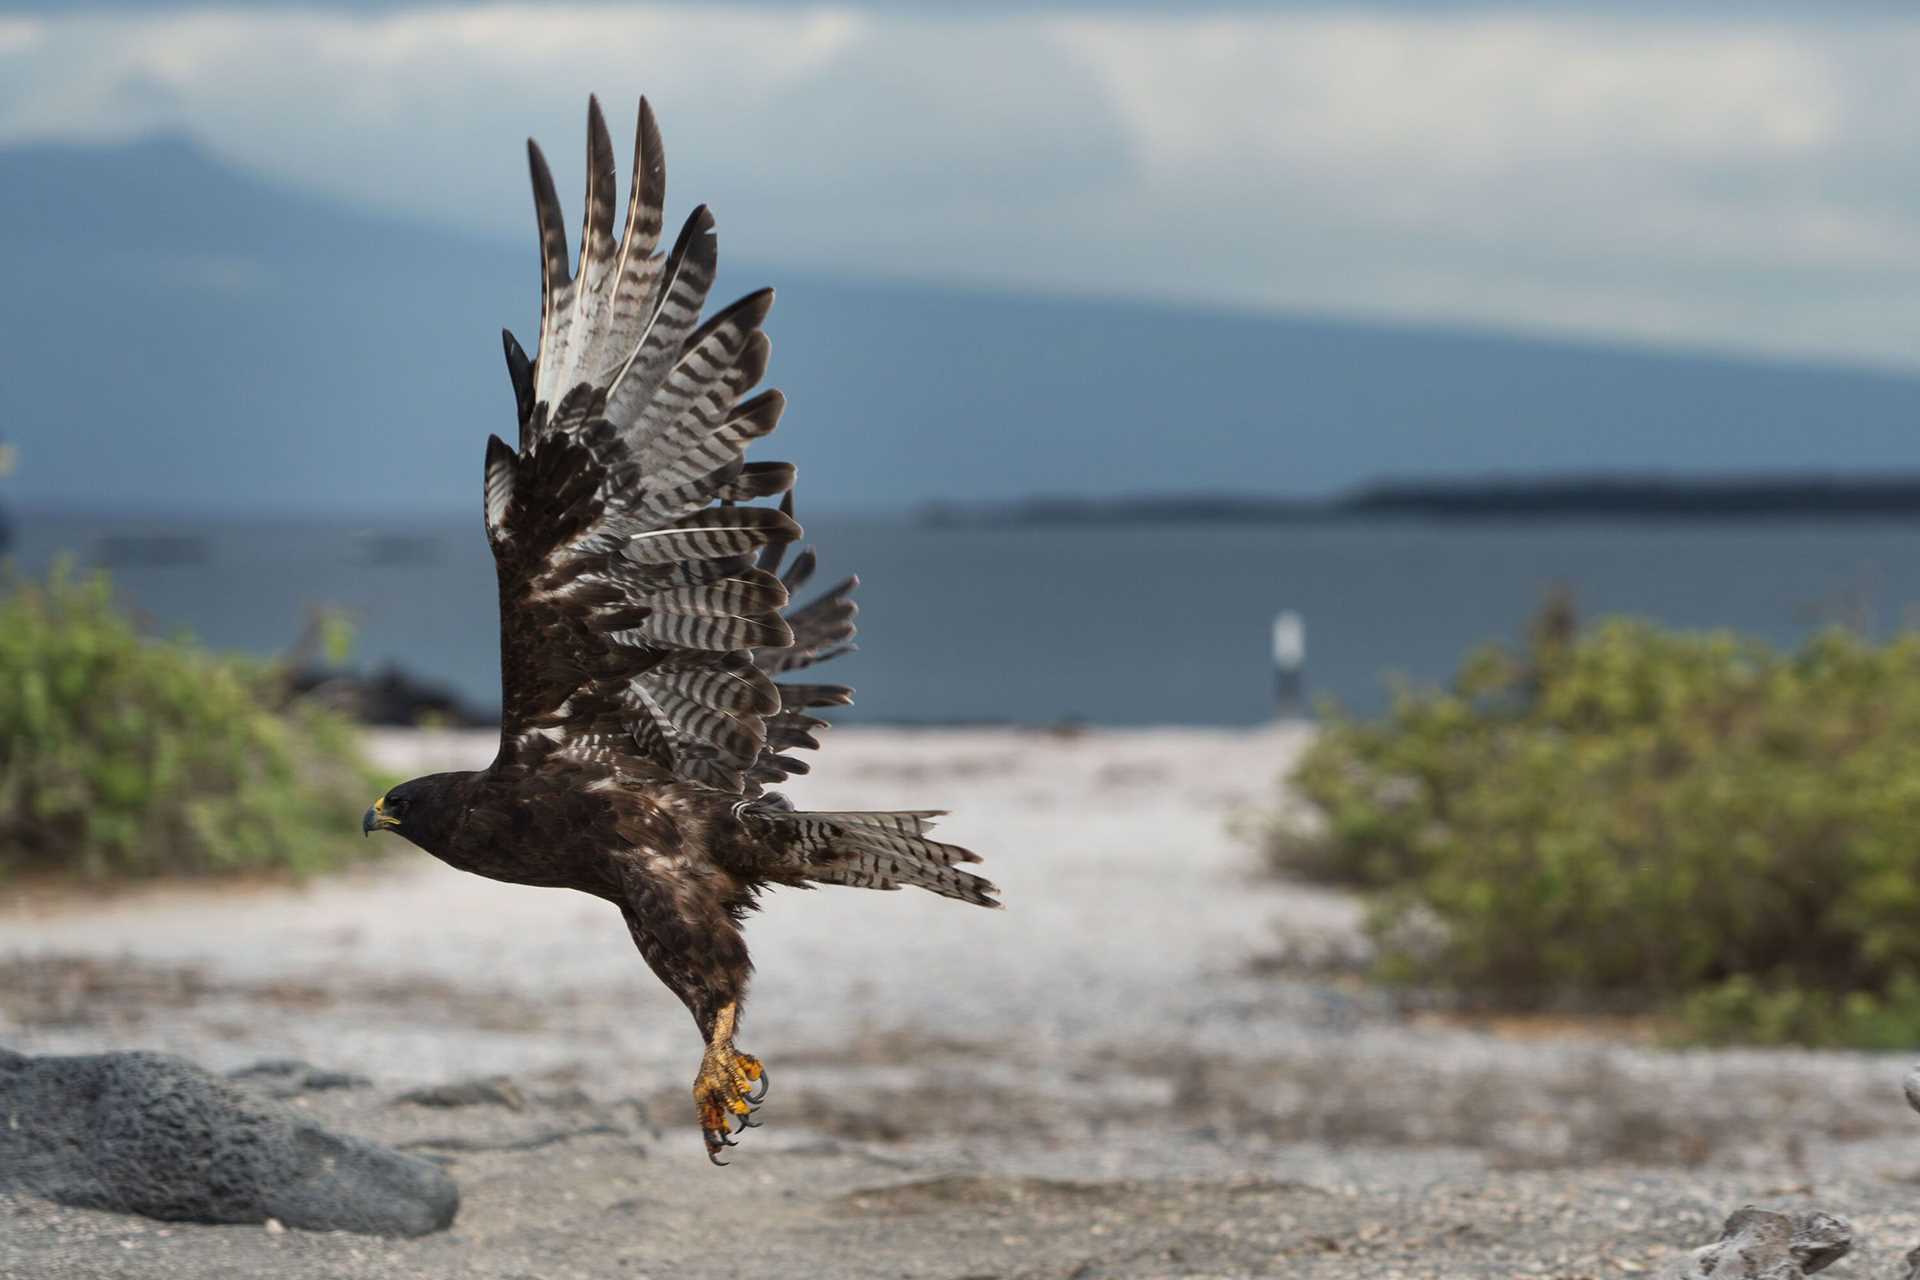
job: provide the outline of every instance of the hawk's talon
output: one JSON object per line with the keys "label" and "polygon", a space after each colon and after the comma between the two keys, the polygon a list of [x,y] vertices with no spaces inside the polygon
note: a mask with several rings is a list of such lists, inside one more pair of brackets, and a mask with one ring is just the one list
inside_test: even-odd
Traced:
{"label": "hawk's talon", "polygon": [[716,1029],[720,1032],[710,1041],[694,1085],[696,1109],[710,1159],[717,1164],[727,1163],[714,1158],[725,1148],[738,1146],[737,1137],[750,1128],[762,1127],[752,1119],[757,1098],[766,1096],[764,1086],[754,1093],[753,1086],[765,1079],[764,1069],[756,1059],[735,1049],[727,1035],[731,1025]]}
{"label": "hawk's talon", "polygon": [[747,1101],[757,1106],[766,1098],[770,1084],[770,1073],[762,1067],[758,1077],[758,1087],[756,1091],[747,1095]]}

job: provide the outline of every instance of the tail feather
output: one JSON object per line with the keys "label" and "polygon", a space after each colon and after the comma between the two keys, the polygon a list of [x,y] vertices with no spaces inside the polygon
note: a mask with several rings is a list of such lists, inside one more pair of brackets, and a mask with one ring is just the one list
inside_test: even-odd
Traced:
{"label": "tail feather", "polygon": [[998,888],[985,878],[959,868],[956,864],[980,862],[980,856],[969,850],[928,838],[924,834],[940,811],[901,811],[897,812],[797,812],[777,814],[787,851],[798,861],[798,873],[813,883],[891,890],[909,885],[980,906],[999,907]]}

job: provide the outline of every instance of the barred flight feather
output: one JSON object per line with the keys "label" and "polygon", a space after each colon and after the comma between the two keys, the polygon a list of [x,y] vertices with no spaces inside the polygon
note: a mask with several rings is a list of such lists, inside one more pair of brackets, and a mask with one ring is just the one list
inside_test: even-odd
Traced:
{"label": "barred flight feather", "polygon": [[[788,647],[760,654],[757,660],[771,674],[780,674],[827,661],[852,649],[850,642],[856,631],[854,621],[859,608],[849,597],[858,584],[857,578],[848,578],[802,607],[789,611],[786,617],[794,638]],[[802,584],[811,573],[812,565],[808,562],[803,572],[787,574],[783,579],[789,589]]]}
{"label": "barred flight feather", "polygon": [[[776,708],[775,713],[767,716],[767,725],[770,733],[815,733],[830,728],[829,722],[819,717],[796,711],[780,711]],[[769,681],[769,686],[777,697],[778,689]]]}
{"label": "barred flight feather", "polygon": [[[719,459],[706,474],[699,474],[691,462],[692,454],[680,460],[688,464],[670,467],[652,477],[657,496],[649,500],[649,506],[667,507],[672,504],[667,494],[677,495],[704,485],[727,469],[742,462],[741,453],[754,438],[771,430],[777,421],[784,398],[765,402],[750,415],[736,414],[710,433],[699,446],[700,458],[705,461]],[[715,492],[728,481],[714,481]],[[694,479],[682,479],[690,473],[696,473]]]}
{"label": "barred flight feather", "polygon": [[858,578],[850,576],[788,615],[797,635],[805,638],[801,642],[815,649],[844,641],[855,633],[854,621],[858,613],[858,604],[851,599],[851,594],[858,586]]}
{"label": "barred flight feather", "polygon": [[567,392],[549,415],[548,429],[552,434],[586,431],[599,422],[604,405],[604,393],[585,383],[579,383]]}
{"label": "barred flight feather", "polygon": [[775,291],[765,287],[732,302],[686,337],[664,384],[640,417],[640,423],[663,427],[674,415],[674,411],[719,379],[735,365],[764,322],[772,306]]}
{"label": "barred flight feather", "polygon": [[740,766],[749,766],[759,752],[764,740],[757,720],[737,718],[705,706],[670,687],[660,687],[649,690],[649,698],[680,739],[702,744],[716,752],[719,757]]}
{"label": "barred flight feather", "polygon": [[950,866],[960,862],[980,862],[979,856],[964,848],[916,836],[863,828],[848,828],[846,839],[860,847],[942,866]]}
{"label": "barred flight feather", "polygon": [[[571,303],[572,286],[567,264],[567,246],[558,197],[549,167],[537,143],[528,139],[528,161],[534,196],[542,266],[542,320],[538,342],[539,360],[553,367],[565,362],[561,348],[561,317]],[[536,365],[536,399],[554,404],[567,389],[549,385],[551,379],[540,376]]]}
{"label": "barred flight feather", "polygon": [[490,436],[486,456],[483,487],[485,520],[490,540],[504,536],[508,507],[513,497],[517,459],[515,452],[496,436]]}
{"label": "barred flight feather", "polygon": [[766,435],[775,429],[786,405],[784,394],[775,389],[769,389],[736,406],[720,429],[742,447],[748,442]]}
{"label": "barred flight feather", "polygon": [[793,464],[781,462],[755,462],[746,464],[736,472],[734,476],[717,486],[714,496],[725,501],[749,501],[791,491],[797,472]]}
{"label": "barred flight feather", "polygon": [[800,709],[853,704],[853,691],[849,686],[829,684],[783,684],[775,685],[780,694],[783,709]]}
{"label": "barred flight feather", "polygon": [[704,616],[759,615],[778,610],[787,603],[788,595],[778,580],[757,570],[749,570],[744,574],[697,586],[681,587],[654,593],[647,598],[647,604],[661,612]]}
{"label": "barred flight feather", "polygon": [[806,547],[796,556],[794,561],[782,576],[783,584],[792,592],[810,580],[817,568],[817,558],[813,547]]}
{"label": "barred flight feather", "polygon": [[[551,403],[592,379],[586,363],[606,301],[596,286],[612,253],[613,188],[616,178],[610,140],[596,100],[590,99],[589,110],[585,208],[577,268],[563,293],[556,297],[550,315],[543,316],[538,387],[542,398]],[[530,143],[530,156],[544,172],[547,165],[537,146]],[[552,215],[556,228],[560,223],[556,198]],[[550,173],[544,180],[545,189],[552,190]],[[565,244],[562,238],[558,244],[564,261]],[[544,200],[539,208],[545,218]]]}
{"label": "barred flight feather", "polygon": [[715,754],[711,749],[695,745],[681,747],[674,752],[674,771],[684,779],[710,789],[729,792],[739,792],[751,772]]}
{"label": "barred flight feather", "polygon": [[647,491],[641,496],[637,509],[642,518],[653,523],[676,520],[707,506],[740,475],[746,464],[737,454],[731,461],[704,476],[668,487],[657,477],[651,477]]}
{"label": "barred flight feather", "polygon": [[511,331],[503,328],[502,335],[504,353],[515,397],[517,416],[523,427],[523,433],[519,441],[519,447],[524,450],[531,442],[524,430],[531,418],[536,401],[532,363]]}
{"label": "barred flight feather", "polygon": [[776,784],[789,776],[804,776],[810,772],[810,766],[805,761],[789,756],[767,752],[762,752],[748,776],[752,781],[761,785]]}
{"label": "barred flight feather", "polygon": [[615,373],[608,387],[609,417],[617,428],[634,423],[642,406],[650,399],[688,333],[694,328],[714,276],[717,260],[714,219],[704,204],[689,217],[654,286],[651,310],[637,344]]}
{"label": "barred flight feather", "polygon": [[587,190],[584,206],[579,260],[576,272],[575,305],[571,325],[575,355],[572,369],[563,372],[559,382],[592,380],[593,370],[585,367],[584,358],[602,326],[604,309],[608,298],[604,287],[618,246],[613,238],[614,198],[618,177],[610,135],[596,97],[589,96],[586,172]]}
{"label": "barred flight feather", "polygon": [[911,885],[984,906],[997,906],[997,887],[982,877],[958,869],[957,863],[980,861],[971,851],[920,838],[883,832],[868,824],[856,825],[835,820],[850,816],[802,813],[770,815],[790,833],[787,837],[801,861],[801,874],[818,883],[885,889]]}
{"label": "barred flight feather", "polygon": [[629,589],[649,593],[679,586],[698,586],[753,572],[754,562],[750,556],[742,554],[703,560],[693,560],[671,565],[643,565],[622,559],[619,563],[631,585]]}
{"label": "barred flight feather", "polygon": [[821,744],[817,736],[808,730],[793,728],[776,728],[769,722],[766,732],[768,749],[772,751],[784,752],[794,749],[819,750]]}
{"label": "barred flight feather", "polygon": [[664,223],[665,178],[664,149],[651,105],[642,97],[639,108],[627,216],[617,259],[612,268],[613,283],[603,347],[612,357],[596,372],[600,381],[608,380],[616,363],[637,345],[661,264],[655,251]]}
{"label": "barred flight feather", "polygon": [[648,473],[671,485],[710,472],[738,455],[734,437],[721,429],[740,397],[763,378],[771,357],[771,342],[763,332],[747,333],[736,352],[729,353],[724,363],[708,364],[704,353],[722,337],[717,334],[669,375],[653,406],[635,427],[635,438],[644,442],[640,463]]}
{"label": "barred flight feather", "polygon": [[772,682],[749,661],[742,660],[731,665],[701,654],[697,659],[689,657],[671,658],[653,670],[653,678],[663,681],[670,679],[680,693],[713,709],[768,717],[779,711],[779,692]]}
{"label": "barred flight feather", "polygon": [[946,810],[916,810],[912,811],[809,811],[801,815],[805,820],[833,828],[854,827],[874,827],[911,835],[919,835],[930,829],[934,820],[948,815]]}
{"label": "barred flight feather", "polygon": [[799,533],[798,526],[775,510],[750,508],[707,509],[682,518],[666,527],[635,534],[626,543],[622,553],[629,559],[640,564],[666,564],[687,560],[713,559],[746,553],[780,537],[789,539]]}
{"label": "barred flight feather", "polygon": [[676,648],[722,651],[784,645],[791,635],[778,615],[716,617],[681,614],[655,613],[634,634],[634,639],[650,641]]}

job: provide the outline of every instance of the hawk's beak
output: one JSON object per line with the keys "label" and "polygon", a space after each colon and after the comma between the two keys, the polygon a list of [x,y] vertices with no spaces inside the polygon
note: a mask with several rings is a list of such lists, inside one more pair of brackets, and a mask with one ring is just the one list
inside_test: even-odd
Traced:
{"label": "hawk's beak", "polygon": [[367,810],[363,817],[363,835],[369,835],[376,830],[397,827],[399,822],[384,812],[384,796]]}

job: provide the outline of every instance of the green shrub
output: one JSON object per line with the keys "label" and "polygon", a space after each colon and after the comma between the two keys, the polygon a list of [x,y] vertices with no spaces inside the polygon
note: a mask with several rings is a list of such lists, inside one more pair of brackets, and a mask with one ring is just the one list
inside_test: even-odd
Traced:
{"label": "green shrub", "polygon": [[1493,646],[1472,655],[1447,690],[1398,690],[1388,715],[1373,723],[1332,715],[1293,778],[1322,821],[1272,832],[1266,848],[1281,869],[1374,890],[1373,927],[1384,977],[1440,983],[1519,1006],[1555,1002],[1673,1007],[1702,1038],[1911,1045],[1920,1041],[1920,649],[1920,635],[1877,646],[1843,631],[1824,632],[1790,655],[1724,632],[1684,633],[1617,619],[1580,634],[1545,618],[1521,654]]}
{"label": "green shrub", "polygon": [[0,873],[45,868],[92,877],[267,868],[315,871],[363,852],[354,821],[376,782],[358,755],[354,727],[340,717],[285,697],[283,680],[269,663],[209,653],[186,641],[147,640],[114,605],[104,576],[75,579],[61,566],[42,585],[9,578],[0,597]]}
{"label": "green shrub", "polygon": [[1690,1040],[1714,1044],[1772,1044],[1842,1045],[1863,1049],[1910,1050],[1920,1036],[1920,983],[1902,973],[1881,993],[1858,990],[1843,993],[1795,986],[1769,985],[1748,976],[1737,976],[1687,997],[1678,1005],[1679,1021]]}

